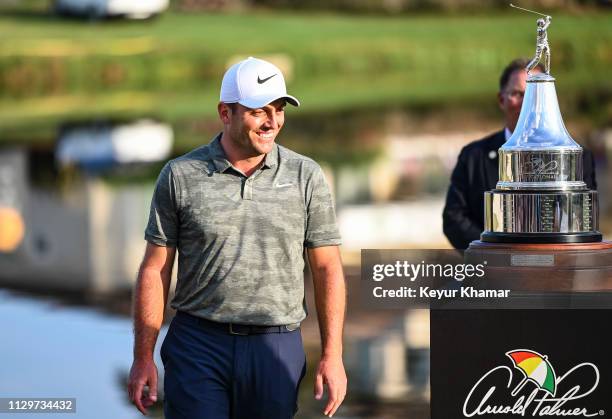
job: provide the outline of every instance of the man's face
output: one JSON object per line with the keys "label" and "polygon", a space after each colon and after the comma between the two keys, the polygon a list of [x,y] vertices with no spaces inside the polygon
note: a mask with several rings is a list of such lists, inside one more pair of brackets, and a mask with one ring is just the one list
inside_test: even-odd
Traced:
{"label": "man's face", "polygon": [[286,104],[285,99],[279,99],[261,108],[251,109],[236,103],[233,111],[229,111],[228,119],[229,121],[228,128],[229,136],[233,144],[236,148],[240,149],[244,157],[253,157],[268,153],[272,150],[276,137],[280,131],[284,123],[284,108]]}
{"label": "man's face", "polygon": [[[526,87],[527,73],[524,69],[520,69],[513,72],[503,90],[498,93],[498,103],[500,108],[504,114],[506,125],[511,131],[514,131],[519,117],[525,91]],[[540,72],[535,69],[534,68],[533,73]]]}

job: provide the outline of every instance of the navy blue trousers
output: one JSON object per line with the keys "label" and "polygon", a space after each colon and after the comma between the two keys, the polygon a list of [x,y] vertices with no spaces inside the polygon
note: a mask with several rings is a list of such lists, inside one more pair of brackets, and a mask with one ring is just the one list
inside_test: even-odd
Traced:
{"label": "navy blue trousers", "polygon": [[226,331],[204,325],[194,317],[182,315],[173,319],[161,349],[161,357],[165,368],[164,387],[165,396],[164,411],[166,419],[292,419],[297,409],[297,397],[299,386],[305,372],[305,357],[300,330],[284,333],[253,334],[246,336],[231,335]]}

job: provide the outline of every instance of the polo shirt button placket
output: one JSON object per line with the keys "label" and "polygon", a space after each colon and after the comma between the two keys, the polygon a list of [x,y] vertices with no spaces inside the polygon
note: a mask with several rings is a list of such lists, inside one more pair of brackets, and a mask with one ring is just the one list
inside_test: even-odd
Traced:
{"label": "polo shirt button placket", "polygon": [[243,190],[243,199],[246,200],[252,200],[252,188],[253,180],[250,176],[250,178],[246,178],[244,181]]}

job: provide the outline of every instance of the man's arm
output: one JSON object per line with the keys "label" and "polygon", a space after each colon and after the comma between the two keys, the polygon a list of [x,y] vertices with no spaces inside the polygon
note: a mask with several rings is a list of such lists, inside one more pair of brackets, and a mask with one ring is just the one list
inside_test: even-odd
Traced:
{"label": "man's arm", "polygon": [[331,417],[336,411],[345,397],[347,388],[347,380],[342,359],[342,337],[346,303],[346,288],[338,246],[324,246],[308,249],[308,257],[313,278],[315,297],[319,326],[321,334],[322,354],[316,373],[314,393],[318,400],[323,396],[324,385],[327,385],[328,393],[328,402],[325,407],[323,413]]}
{"label": "man's arm", "polygon": [[[128,388],[129,397],[139,410],[146,415],[148,407],[155,403],[157,398],[157,370],[153,357],[156,340],[163,321],[163,317],[171,280],[172,271],[175,255],[175,248],[158,246],[147,242],[144,259],[141,265],[135,288],[133,307],[135,340],[134,347],[134,358],[129,377]],[[147,384],[149,388],[148,395],[143,395],[143,390]]]}
{"label": "man's arm", "polygon": [[470,210],[468,201],[469,196],[470,182],[469,170],[464,148],[458,158],[457,164],[453,171],[451,178],[451,183],[447,193],[445,206],[443,212],[443,230],[450,243],[457,249],[466,249],[472,241],[478,239],[482,230],[478,224],[472,219],[473,215]]}

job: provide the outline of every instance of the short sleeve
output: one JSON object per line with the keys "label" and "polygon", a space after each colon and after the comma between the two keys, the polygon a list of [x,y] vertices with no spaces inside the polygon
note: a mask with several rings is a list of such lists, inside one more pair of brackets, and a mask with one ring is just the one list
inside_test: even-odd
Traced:
{"label": "short sleeve", "polygon": [[318,165],[307,185],[306,194],[306,200],[307,218],[305,240],[305,247],[310,248],[325,246],[337,245],[341,245],[341,238],[338,229],[332,197],[321,168]]}
{"label": "short sleeve", "polygon": [[150,212],[148,222],[145,231],[145,240],[156,245],[170,247],[176,247],[178,239],[178,231],[177,198],[176,193],[177,189],[175,179],[169,162],[163,168],[157,180],[150,208]]}

